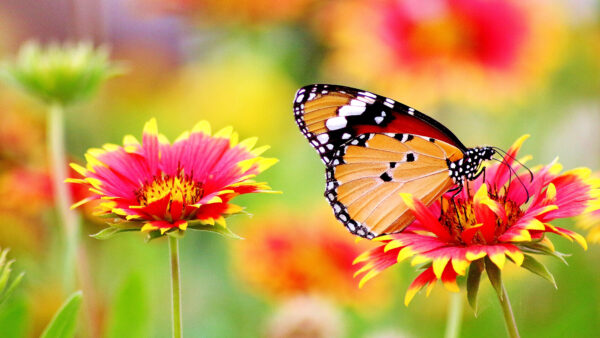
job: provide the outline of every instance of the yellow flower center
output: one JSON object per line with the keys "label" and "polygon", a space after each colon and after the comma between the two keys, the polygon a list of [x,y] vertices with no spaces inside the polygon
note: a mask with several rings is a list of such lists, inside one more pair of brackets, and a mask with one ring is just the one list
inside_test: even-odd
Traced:
{"label": "yellow flower center", "polygon": [[203,184],[193,180],[181,173],[176,176],[167,176],[155,177],[153,181],[145,183],[136,193],[137,198],[140,204],[144,206],[164,198],[170,193],[170,201],[177,201],[187,205],[195,204],[203,197],[204,193]]}
{"label": "yellow flower center", "polygon": [[[506,221],[492,212],[484,217],[494,217],[495,221],[495,225],[494,229],[483,229],[481,224],[483,220],[478,221],[475,213],[475,209],[472,198],[465,200],[457,198],[451,200],[443,198],[442,202],[442,210],[440,218],[440,223],[447,227],[454,240],[458,244],[466,245],[479,244],[492,244],[497,243],[497,238],[520,219],[523,213],[520,207],[513,200],[507,200],[505,196],[501,196],[494,194],[490,194],[489,198],[498,203],[501,208],[503,207],[507,216]],[[465,237],[465,231],[473,228],[480,228],[474,232]],[[484,231],[490,232],[485,235]],[[478,208],[485,208],[483,205]]]}

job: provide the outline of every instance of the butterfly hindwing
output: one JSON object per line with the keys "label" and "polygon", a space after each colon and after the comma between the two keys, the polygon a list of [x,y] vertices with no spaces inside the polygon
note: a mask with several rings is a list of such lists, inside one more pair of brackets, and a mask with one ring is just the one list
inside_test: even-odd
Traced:
{"label": "butterfly hindwing", "polygon": [[448,169],[447,160],[456,160],[462,158],[462,152],[457,148],[443,141],[411,134],[375,133],[368,133],[353,137],[342,145],[333,154],[332,160],[327,167],[327,182],[325,195],[332,207],[336,216],[352,233],[369,239],[379,235],[401,231],[413,221],[414,217],[400,197],[399,192],[410,193],[427,204],[437,199],[453,185]]}
{"label": "butterfly hindwing", "polygon": [[296,94],[294,102],[294,113],[296,121],[302,132],[319,154],[324,163],[328,164],[333,159],[333,155],[338,148],[352,138],[358,135],[368,133],[410,133],[441,140],[446,142],[464,151],[465,147],[446,127],[428,116],[412,108],[388,98],[370,92],[344,86],[321,84],[316,84],[301,88]]}

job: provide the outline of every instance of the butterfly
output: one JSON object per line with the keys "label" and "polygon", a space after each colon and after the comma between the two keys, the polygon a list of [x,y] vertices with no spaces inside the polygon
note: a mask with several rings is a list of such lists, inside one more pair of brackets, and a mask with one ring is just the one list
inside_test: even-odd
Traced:
{"label": "butterfly", "polygon": [[294,99],[294,111],[295,119],[301,131],[315,149],[326,166],[326,185],[325,196],[333,209],[336,217],[352,234],[369,239],[382,235],[400,232],[413,222],[414,216],[400,196],[399,192],[410,193],[428,206],[454,187],[459,190],[466,181],[476,179],[485,169],[480,169],[483,161],[492,159],[496,152],[495,148],[487,146],[468,148],[447,128],[432,118],[410,107],[386,97],[362,90],[338,85],[314,84],[298,89]]}

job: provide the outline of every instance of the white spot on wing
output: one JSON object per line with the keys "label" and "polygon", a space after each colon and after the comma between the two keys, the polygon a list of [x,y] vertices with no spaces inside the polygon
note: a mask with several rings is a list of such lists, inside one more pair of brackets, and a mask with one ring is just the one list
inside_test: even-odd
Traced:
{"label": "white spot on wing", "polygon": [[358,99],[353,99],[350,101],[350,105],[357,106],[362,106],[362,107],[366,106],[366,102],[364,101],[362,101]]}
{"label": "white spot on wing", "polygon": [[366,106],[362,106],[346,105],[338,109],[338,111],[340,116],[360,115],[366,110]]}
{"label": "white spot on wing", "polygon": [[330,130],[336,130],[341,129],[346,127],[347,123],[347,121],[345,117],[341,116],[337,116],[329,119],[326,122],[326,127]]}
{"label": "white spot on wing", "polygon": [[321,144],[323,144],[327,143],[329,139],[329,135],[325,133],[318,135],[317,138]]}
{"label": "white spot on wing", "polygon": [[377,96],[374,94],[369,92],[363,91],[365,92],[359,92],[359,94],[365,96],[375,99]]}

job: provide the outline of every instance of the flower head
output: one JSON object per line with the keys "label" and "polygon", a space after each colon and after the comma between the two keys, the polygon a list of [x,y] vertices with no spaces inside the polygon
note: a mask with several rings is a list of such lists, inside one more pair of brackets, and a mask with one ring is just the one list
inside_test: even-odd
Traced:
{"label": "flower head", "polygon": [[[530,91],[540,87],[541,83],[558,64],[563,46],[566,26],[558,4],[540,1],[488,0],[436,0],[424,2],[417,0],[379,0],[374,2],[356,1],[338,1],[325,8],[319,31],[323,33],[331,51],[326,59],[326,70],[339,81],[351,82],[361,81],[363,87],[370,86],[391,96],[400,95],[408,102],[415,102],[422,106],[447,101],[482,105],[491,101],[495,103],[515,101],[524,97]],[[532,65],[531,58],[541,60]]]}
{"label": "flower head", "polygon": [[97,90],[104,80],[120,72],[119,68],[110,62],[107,49],[103,47],[95,48],[91,43],[63,44],[51,44],[45,48],[34,42],[28,42],[22,46],[15,61],[4,66],[2,76],[9,82],[48,103],[58,103],[65,105],[90,97]]}
{"label": "flower head", "polygon": [[575,232],[549,224],[555,219],[572,217],[580,214],[589,207],[594,195],[598,195],[598,187],[590,179],[590,172],[586,169],[577,169],[561,173],[561,165],[555,163],[539,168],[530,180],[529,173],[514,175],[520,168],[513,160],[526,137],[521,137],[509,150],[502,163],[488,166],[484,175],[463,188],[455,198],[453,192],[448,193],[439,201],[428,207],[410,195],[403,194],[402,198],[416,216],[416,220],[404,232],[383,236],[377,239],[385,244],[364,253],[354,261],[363,265],[356,275],[364,273],[361,284],[387,268],[411,257],[413,265],[423,264],[424,271],[411,284],[406,294],[405,303],[409,303],[418,290],[426,286],[430,288],[440,279],[448,290],[458,291],[456,279],[469,273],[467,286],[469,293],[478,287],[479,277],[485,265],[491,281],[490,270],[500,271],[508,260],[554,282],[553,275],[531,255],[546,254],[562,258],[562,254],[555,251],[552,242],[546,235],[552,233],[577,242],[583,247],[587,247],[584,238]]}
{"label": "flower head", "polygon": [[312,296],[297,296],[282,303],[270,319],[268,325],[266,337],[271,338],[300,337],[343,337],[345,332],[342,313],[332,304],[322,299]]}
{"label": "flower head", "polygon": [[[596,190],[595,200],[591,204],[584,214],[578,217],[577,223],[579,227],[588,231],[587,240],[593,243],[600,243],[600,191]],[[591,179],[593,183],[596,187],[600,187],[600,176],[596,173],[593,179]]]}
{"label": "flower head", "polygon": [[34,169],[21,166],[17,166],[0,170],[0,216],[4,224],[11,226],[0,226],[0,245],[6,245],[10,243],[11,248],[19,253],[24,252],[38,254],[44,251],[44,247],[48,222],[45,216],[51,208],[53,204],[52,188],[49,173],[44,169]]}
{"label": "flower head", "polygon": [[269,299],[280,300],[303,295],[316,295],[342,305],[355,306],[360,308],[367,304],[375,304],[379,307],[386,304],[385,287],[389,279],[378,280],[360,293],[356,294],[356,285],[352,280],[354,269],[352,262],[357,255],[368,247],[366,243],[356,243],[339,224],[328,217],[325,209],[310,217],[290,212],[278,212],[270,213],[268,219],[253,219],[244,229],[243,236],[254,240],[232,242],[232,258],[237,274],[251,290],[264,295]]}
{"label": "flower head", "polygon": [[164,135],[158,133],[156,122],[153,118],[145,126],[141,144],[130,134],[124,138],[123,146],[107,144],[101,149],[90,149],[86,154],[87,168],[72,163],[72,167],[84,178],[67,181],[87,186],[93,195],[75,204],[74,207],[98,199],[97,214],[114,216],[112,227],[97,235],[102,238],[124,230],[140,229],[149,232],[151,237],[162,235],[166,233],[176,234],[188,228],[218,232],[233,235],[226,227],[225,217],[242,211],[243,207],[230,203],[238,195],[257,192],[272,192],[267,184],[253,181],[252,178],[275,163],[276,159],[259,157],[269,147],[265,146],[253,149],[257,138],[250,138],[238,143],[238,136],[229,126],[212,135],[208,122],[202,121],[195,125],[191,132],[184,132],[172,145]]}

